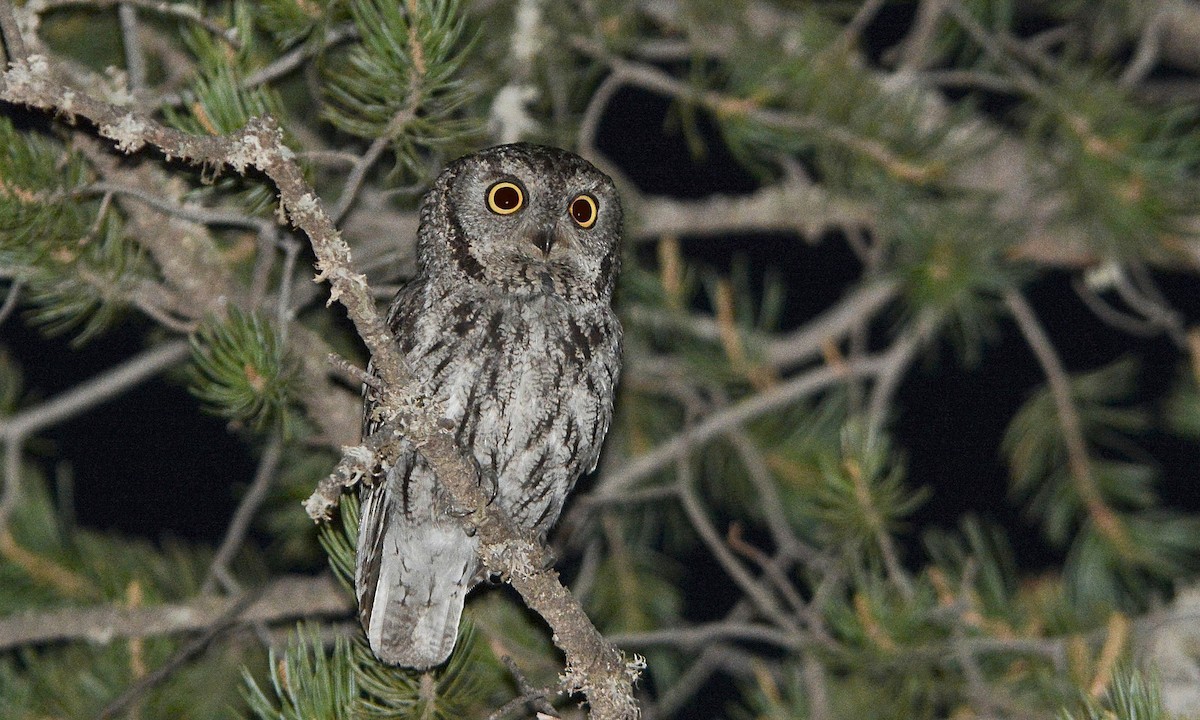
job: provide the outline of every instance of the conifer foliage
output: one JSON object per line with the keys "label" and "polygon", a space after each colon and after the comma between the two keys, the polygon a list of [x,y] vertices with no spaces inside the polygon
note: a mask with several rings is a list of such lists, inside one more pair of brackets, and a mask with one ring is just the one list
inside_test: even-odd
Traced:
{"label": "conifer foliage", "polygon": [[[1199,439],[1200,389],[1200,6],[1188,0],[866,0],[793,3],[764,0],[184,0],[0,0],[5,70],[0,79],[0,711],[4,718],[580,718],[1137,718],[1200,717],[1195,587],[1200,568]],[[499,571],[470,596],[456,651],[446,665],[424,674],[378,664],[358,628],[351,589],[358,513],[354,484],[389,457],[380,437],[359,439],[360,389],[370,352],[390,383],[377,311],[412,272],[418,197],[444,163],[471,149],[519,139],[576,149],[616,178],[628,213],[619,303],[626,357],[616,416],[599,470],[581,483],[549,541],[560,576],[522,557],[528,538],[511,537]],[[189,456],[189,437],[112,438],[107,451],[128,461],[129,483],[191,484],[238,504],[207,543],[84,527],[73,509],[113,501],[73,477],[58,426],[80,420],[104,434],[106,404],[156,378],[187,391],[161,417],[219,418],[257,468],[245,477],[225,477]],[[139,339],[114,366],[87,369],[73,385],[28,381],[38,354],[14,342],[21,324],[66,354],[119,330]],[[948,376],[996,386],[986,409],[966,418],[951,397],[920,397]],[[421,380],[386,388],[397,431],[423,438]],[[154,453],[179,454],[177,477],[138,477],[136,461]],[[944,413],[960,424],[949,439],[923,428]],[[505,535],[481,506],[479,532]],[[985,415],[999,418],[993,438],[977,439]],[[562,621],[580,606],[594,626]]]}

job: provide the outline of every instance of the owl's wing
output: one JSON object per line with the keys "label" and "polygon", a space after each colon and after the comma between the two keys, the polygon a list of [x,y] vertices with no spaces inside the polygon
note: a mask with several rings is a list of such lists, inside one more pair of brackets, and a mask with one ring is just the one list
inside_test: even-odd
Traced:
{"label": "owl's wing", "polygon": [[434,473],[410,446],[387,474],[386,480],[370,487],[363,486],[356,569],[356,586],[361,622],[374,653],[383,662],[425,670],[444,662],[453,650],[465,599],[477,567],[477,539],[468,536],[459,524],[438,509]]}
{"label": "owl's wing", "polygon": [[[467,536],[460,524],[443,513],[433,472],[408,441],[401,441],[396,465],[373,485],[362,484],[355,581],[361,622],[375,656],[387,663],[426,670],[445,661],[454,648],[464,601],[477,569],[477,539]],[[410,283],[397,294],[387,320],[403,350],[422,307],[420,281]],[[371,388],[364,386],[364,438],[378,428],[379,420],[371,415],[376,403]]]}

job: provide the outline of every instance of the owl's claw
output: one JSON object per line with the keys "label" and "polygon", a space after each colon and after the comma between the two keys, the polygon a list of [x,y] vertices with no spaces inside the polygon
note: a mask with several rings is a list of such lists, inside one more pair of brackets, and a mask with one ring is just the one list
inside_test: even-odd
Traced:
{"label": "owl's claw", "polygon": [[461,519],[471,515],[476,511],[469,509],[467,509],[450,502],[445,509],[445,514],[456,519]]}
{"label": "owl's claw", "polygon": [[[485,506],[490,506],[495,500],[498,494],[498,480],[494,474],[483,469],[477,461],[473,461],[479,486],[484,489],[488,496]],[[458,519],[462,519],[475,513],[478,508],[471,509],[460,506],[446,493],[444,497],[445,506],[444,511],[448,516]],[[473,535],[473,529],[467,533]]]}
{"label": "owl's claw", "polygon": [[480,482],[481,486],[487,485],[486,491],[488,495],[488,500],[486,504],[490,506],[496,499],[498,495],[498,478],[493,474],[489,472],[480,471]]}

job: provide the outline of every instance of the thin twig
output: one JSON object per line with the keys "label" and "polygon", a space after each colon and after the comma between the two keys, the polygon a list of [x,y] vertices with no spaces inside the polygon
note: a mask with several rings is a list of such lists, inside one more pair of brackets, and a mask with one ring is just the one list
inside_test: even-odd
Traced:
{"label": "thin twig", "polygon": [[1083,277],[1076,275],[1071,278],[1071,284],[1077,295],[1094,315],[1107,324],[1126,333],[1140,337],[1151,337],[1159,334],[1161,329],[1154,323],[1143,318],[1124,313],[1108,304],[1091,286]]}
{"label": "thin twig", "polygon": [[914,20],[908,33],[895,48],[890,48],[884,55],[885,61],[892,61],[897,54],[898,68],[901,72],[924,70],[931,62],[931,51],[939,31],[944,11],[943,6],[946,0],[920,0]]}
{"label": "thin twig", "polygon": [[[860,324],[867,322],[886,306],[897,296],[900,286],[895,280],[880,280],[856,289],[836,304],[795,331],[778,335],[753,330],[745,331],[743,336],[749,345],[759,349],[766,364],[775,371],[782,373],[820,356],[829,343],[838,342]],[[715,319],[708,315],[672,313],[637,304],[625,306],[624,313],[631,321],[654,327],[684,332],[706,341],[719,342],[721,331]]]}
{"label": "thin twig", "polygon": [[[869,514],[874,532],[875,543],[879,548],[881,557],[887,577],[900,592],[906,602],[912,603],[916,596],[916,591],[911,580],[900,559],[900,553],[893,537],[879,517],[877,512],[873,506],[868,506],[864,501],[863,510]],[[869,496],[868,490],[859,491],[862,496]],[[859,483],[860,479],[856,477],[856,487]]]}
{"label": "thin twig", "polygon": [[[1141,282],[1136,285],[1126,273],[1124,268],[1118,267],[1113,275],[1114,282],[1113,286],[1123,301],[1147,318],[1150,322],[1164,330],[1179,347],[1186,347],[1187,330],[1181,314],[1167,306],[1147,272],[1140,278]],[[1131,266],[1130,271],[1137,272],[1136,266]]]}
{"label": "thin twig", "polygon": [[888,354],[891,362],[877,375],[868,406],[867,417],[868,438],[873,439],[883,430],[894,393],[904,375],[908,370],[918,350],[934,331],[939,323],[939,317],[931,313],[923,313],[915,323],[900,339],[895,342]]}
{"label": "thin twig", "polygon": [[181,334],[188,335],[195,331],[199,325],[199,321],[181,319],[174,316],[171,312],[138,293],[131,298],[134,305],[149,317],[164,327]]}
{"label": "thin twig", "polygon": [[519,711],[528,711],[529,704],[539,698],[544,698],[554,693],[556,688],[550,687],[538,689],[529,689],[506,703],[487,716],[486,720],[501,720]]}
{"label": "thin twig", "polygon": [[851,46],[876,16],[887,0],[865,0],[853,17],[847,24],[840,35],[839,41],[842,46]]}
{"label": "thin twig", "polygon": [[50,400],[9,417],[0,419],[0,436],[5,442],[5,472],[3,494],[0,498],[0,531],[7,526],[7,521],[20,498],[20,454],[25,439],[31,434],[75,416],[119,394],[176,364],[188,354],[189,346],[186,340],[177,340],[155,347],[136,356],[113,369],[95,377]]}
{"label": "thin twig", "polygon": [[17,22],[14,16],[11,4],[8,0],[0,0],[0,31],[3,35],[5,53],[10,64],[24,59],[27,55],[27,50]]}
{"label": "thin twig", "polygon": [[268,83],[289,73],[300,66],[308,59],[341,42],[358,36],[357,27],[352,23],[348,23],[328,29],[321,44],[303,43],[256,72],[246,77],[243,84],[247,87],[254,87]]}
{"label": "thin twig", "polygon": [[276,250],[279,244],[279,233],[274,231],[267,232],[259,231],[256,241],[255,261],[251,275],[250,288],[250,306],[256,308],[261,306],[270,288],[272,272],[275,266],[276,256]]}
{"label": "thin twig", "polygon": [[0,498],[0,533],[8,533],[8,521],[20,498],[21,486],[21,462],[23,450],[24,436],[14,434],[4,438],[4,475],[3,494]]}
{"label": "thin twig", "polygon": [[671,62],[687,60],[695,57],[695,49],[689,40],[669,38],[646,38],[639,40],[630,50],[632,55],[641,59],[653,62]]}
{"label": "thin twig", "polygon": [[340,224],[356,198],[367,173],[374,165],[382,154],[388,147],[392,139],[392,135],[386,134],[375,139],[364,154],[356,161],[344,184],[336,204],[329,212],[334,223]]}
{"label": "thin twig", "polygon": [[[674,485],[635,488],[619,494],[589,494],[583,496],[575,502],[578,506],[587,507],[635,505],[646,503],[654,503],[676,497],[677,491]],[[570,520],[564,520],[563,525],[567,524]]]}
{"label": "thin twig", "polygon": [[355,383],[364,384],[377,390],[381,389],[382,385],[378,377],[369,373],[355,365],[348,360],[335,353],[330,353],[327,359],[332,370],[349,383]]}
{"label": "thin twig", "polygon": [[516,682],[522,700],[526,706],[538,712],[553,716],[557,715],[554,709],[547,699],[548,695],[554,693],[532,688],[524,674],[514,660],[509,656],[505,655],[501,659],[503,663]]}
{"label": "thin twig", "polygon": [[809,707],[811,720],[830,720],[834,717],[830,701],[825,668],[815,655],[809,651],[802,654],[802,675],[808,695]]}
{"label": "thin twig", "polygon": [[[1128,271],[1129,279],[1142,295],[1146,296],[1149,302],[1161,308],[1170,308],[1170,303],[1155,282],[1154,277],[1149,271],[1144,261],[1137,258],[1131,258],[1128,263],[1118,267],[1123,271]],[[1122,281],[1119,276],[1116,282]]]}
{"label": "thin twig", "polygon": [[[403,107],[391,117],[380,136],[374,140],[363,155],[355,164],[345,182],[335,205],[329,212],[332,222],[336,225],[340,225],[357,197],[366,175],[394,140],[417,116],[422,96],[421,87],[424,78],[425,64],[414,62],[408,80],[407,101]],[[418,56],[421,51],[418,38],[411,28],[408,39],[413,46],[410,50]]]}
{"label": "thin twig", "polygon": [[636,482],[656,472],[717,436],[727,433],[748,421],[792,404],[852,377],[871,376],[883,371],[894,360],[888,355],[868,356],[839,368],[821,367],[779,384],[717,412],[701,422],[600,478],[594,491],[595,501],[608,502],[629,491]]}
{"label": "thin twig", "polygon": [[630,204],[637,209],[637,223],[631,227],[628,238],[634,242],[657,242],[664,236],[687,238],[721,237],[742,232],[779,232],[799,235],[808,238],[817,238],[828,231],[861,227],[874,228],[879,220],[879,210],[864,200],[836,194],[820,184],[789,178],[778,183],[766,185],[747,195],[711,195],[701,200],[687,200],[658,196],[633,196]]}
{"label": "thin twig", "polygon": [[142,50],[142,44],[139,37],[139,24],[136,6],[125,0],[118,7],[118,14],[126,63],[126,78],[129,90],[134,97],[141,97],[145,90],[147,74],[145,57]]}
{"label": "thin twig", "polygon": [[1067,21],[1060,25],[1044,29],[1024,38],[1024,45],[1033,51],[1042,54],[1049,54],[1054,47],[1062,44],[1078,34],[1079,28],[1076,22]]}
{"label": "thin twig", "polygon": [[343,490],[372,477],[376,468],[384,463],[386,451],[396,445],[399,436],[387,423],[364,439],[361,445],[342,447],[342,458],[329,475],[322,478],[317,487],[304,503],[306,513],[316,521],[329,518],[333,508],[338,505]]}
{"label": "thin twig", "polygon": [[575,147],[584,157],[595,157],[599,155],[594,144],[603,115],[611,100],[622,86],[624,81],[620,74],[614,71],[609,73],[594,90],[589,100],[581,119]]}
{"label": "thin twig", "polygon": [[[715,642],[716,637],[712,637],[713,642],[706,643],[697,660],[683,672],[672,686],[661,692],[657,703],[647,709],[648,720],[672,716],[677,708],[681,706],[700,689],[709,677],[723,666],[723,658],[729,645],[721,642]],[[726,628],[747,627],[754,611],[754,604],[744,595],[733,606],[723,620],[715,624]],[[824,598],[819,592],[812,605],[818,606]],[[815,627],[812,616],[809,620],[810,629]],[[747,638],[747,640],[756,640],[759,638]],[[757,631],[748,631],[752,635]]]}
{"label": "thin twig", "polygon": [[1027,300],[1017,290],[1008,290],[1004,296],[1005,303],[1045,374],[1063,435],[1070,476],[1089,517],[1103,536],[1107,538],[1122,555],[1128,557],[1134,553],[1132,543],[1119,517],[1105,501],[1102,491],[1094,474],[1081,422],[1072,395],[1070,380],[1051,341],[1042,327]]}
{"label": "thin twig", "polygon": [[152,12],[196,23],[235,48],[240,48],[241,42],[233,28],[229,28],[218,22],[204,15],[194,7],[186,3],[166,2],[159,0],[31,0],[25,4],[25,11],[39,15],[58,8],[83,5],[98,8],[104,8],[116,5],[129,5]]}
{"label": "thin twig", "polygon": [[705,646],[717,641],[742,641],[759,643],[786,650],[797,650],[806,646],[798,637],[781,634],[777,626],[758,623],[726,619],[718,621],[685,627],[667,628],[649,631],[612,634],[611,639],[623,646],[646,649],[665,646],[688,650]]}
{"label": "thin twig", "polygon": [[661,694],[656,704],[650,708],[647,714],[649,720],[674,717],[677,711],[690,699],[702,690],[706,681],[717,671],[723,670],[736,678],[742,678],[750,668],[754,666],[754,658],[747,653],[741,651],[734,646],[722,643],[716,643],[708,646],[702,651],[699,658],[679,678],[667,691]]}
{"label": "thin twig", "polygon": [[253,480],[238,506],[223,539],[210,565],[208,576],[201,588],[201,594],[212,593],[219,581],[227,591],[239,591],[238,585],[230,572],[230,563],[244,541],[252,519],[266,497],[282,456],[283,441],[276,435],[268,443],[262,454]]}
{"label": "thin twig", "polygon": [[1014,94],[1019,92],[1020,88],[1006,76],[978,70],[946,69],[926,70],[921,76],[926,82],[943,87],[973,88],[997,93]]}
{"label": "thin twig", "polygon": [[[595,584],[604,553],[603,549],[604,543],[600,538],[593,535],[588,537],[586,545],[581,553],[579,553],[578,569],[570,585],[573,593],[585,603],[591,598],[592,589]],[[555,533],[555,540],[562,544],[564,533]],[[559,552],[556,546],[556,554],[562,557],[566,553]]]}
{"label": "thin twig", "polygon": [[301,244],[292,238],[288,237],[282,239],[280,243],[284,254],[284,261],[281,269],[280,286],[276,308],[276,317],[280,330],[281,339],[286,342],[294,315],[291,309],[292,294],[296,264],[301,248]]}
{"label": "thin twig", "polygon": [[[1052,107],[1059,107],[1060,103],[1057,97],[1045,89],[1042,83],[1025,67],[1013,57],[1013,53],[1025,49],[1018,43],[1004,41],[1012,39],[1005,36],[997,37],[977,20],[958,0],[940,0],[943,10],[952,16],[955,20],[989,57],[1010,73],[1015,83],[1025,92],[1032,96],[1047,101]],[[1022,58],[1036,63],[1037,58],[1032,58],[1026,53]]]}
{"label": "thin twig", "polygon": [[848,127],[834,123],[821,116],[781,111],[757,105],[752,101],[698,88],[693,84],[683,81],[652,65],[634,62],[610,55],[605,49],[588,40],[576,39],[573,45],[582,52],[606,63],[623,77],[627,84],[684,101],[695,103],[720,116],[736,116],[748,118],[765,127],[788,132],[818,137],[877,163],[893,175],[912,181],[924,181],[941,170],[935,165],[920,165],[898,155],[885,144],[873,138],[858,134]]}
{"label": "thin twig", "polygon": [[15,309],[17,305],[22,288],[23,289],[24,279],[18,278],[13,280],[2,304],[0,304],[0,326],[4,323]]}
{"label": "thin twig", "polygon": [[778,557],[773,558],[743,539],[740,523],[732,523],[726,536],[726,542],[731,550],[746,558],[762,569],[763,573],[775,588],[779,595],[786,600],[792,611],[799,615],[804,614],[807,609],[807,605],[797,591],[794,585],[778,563]]}
{"label": "thin twig", "polygon": [[189,354],[189,342],[181,339],[158,345],[135,356],[116,367],[97,376],[43,403],[6,418],[0,418],[0,436],[8,438],[24,437],[70,418],[118,395],[153,376],[173,366]]}
{"label": "thin twig", "polygon": [[728,439],[740,457],[755,490],[769,530],[776,545],[785,556],[793,558],[802,558],[811,563],[815,558],[816,552],[800,540],[796,534],[785,512],[785,504],[780,496],[778,486],[761,451],[751,436],[740,429],[728,433]]}
{"label": "thin twig", "polygon": [[705,509],[693,487],[694,480],[687,460],[681,460],[676,464],[678,476],[678,496],[682,507],[692,527],[718,563],[745,594],[754,602],[755,606],[787,636],[794,638],[799,637],[801,629],[793,617],[780,606],[775,596],[753,577],[731,552],[710,520]]}
{"label": "thin twig", "polygon": [[798,330],[771,341],[765,351],[767,362],[776,369],[781,371],[793,368],[801,363],[820,355],[825,344],[840,339],[860,323],[865,323],[883,309],[899,294],[900,284],[893,280],[880,280],[856,289],[836,304]]}
{"label": "thin twig", "polygon": [[93,580],[69,568],[52,558],[24,547],[8,528],[0,528],[0,556],[21,571],[38,585],[51,589],[54,593],[77,601],[82,600],[87,601],[94,600],[99,594],[98,587]]}
{"label": "thin twig", "polygon": [[1143,81],[1151,72],[1158,60],[1162,49],[1162,41],[1164,32],[1167,28],[1168,13],[1164,4],[1157,3],[1139,38],[1137,46],[1132,58],[1118,79],[1118,84],[1125,89],[1131,89]]}
{"label": "thin twig", "polygon": [[164,213],[204,225],[242,227],[262,232],[265,227],[272,230],[275,226],[273,221],[255,217],[234,210],[214,209],[191,205],[181,205],[165,198],[154,195],[142,189],[105,181],[100,181],[80,188],[76,192],[80,194],[89,193],[110,193],[135,199]]}

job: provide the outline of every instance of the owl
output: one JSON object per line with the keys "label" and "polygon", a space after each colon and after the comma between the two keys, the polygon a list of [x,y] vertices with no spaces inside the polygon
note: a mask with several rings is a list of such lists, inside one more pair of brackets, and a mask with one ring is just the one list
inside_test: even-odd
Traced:
{"label": "owl", "polygon": [[[461,158],[445,168],[421,203],[416,276],[396,295],[387,318],[401,352],[448,422],[460,450],[477,464],[482,486],[521,530],[542,539],[557,520],[569,492],[582,474],[593,470],[612,417],[614,391],[620,371],[621,327],[610,305],[620,264],[622,213],[614,182],[584,159],[561,149],[522,143],[498,146]],[[409,442],[401,440],[398,463],[362,489],[355,578],[360,620],[375,656],[387,663],[423,670],[442,664],[453,650],[466,594],[479,578],[478,539],[463,529],[433,470]],[[364,437],[379,425],[372,391],[365,387]]]}

